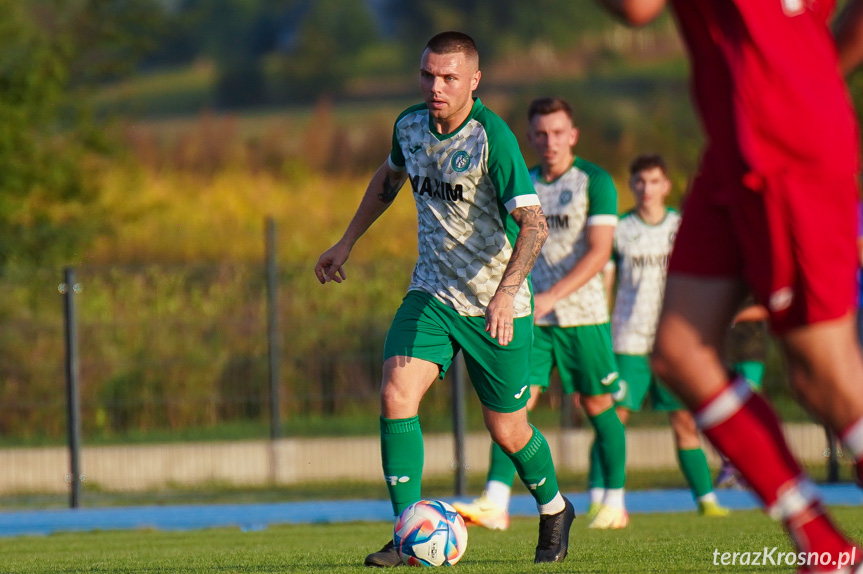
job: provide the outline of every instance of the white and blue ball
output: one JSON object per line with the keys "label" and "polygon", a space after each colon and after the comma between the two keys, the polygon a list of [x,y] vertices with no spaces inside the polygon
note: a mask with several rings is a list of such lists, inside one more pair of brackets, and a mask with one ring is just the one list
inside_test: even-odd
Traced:
{"label": "white and blue ball", "polygon": [[394,544],[404,564],[411,566],[453,566],[459,561],[467,547],[467,529],[463,519],[453,507],[443,501],[435,500],[421,500],[407,507],[400,515],[394,528]]}

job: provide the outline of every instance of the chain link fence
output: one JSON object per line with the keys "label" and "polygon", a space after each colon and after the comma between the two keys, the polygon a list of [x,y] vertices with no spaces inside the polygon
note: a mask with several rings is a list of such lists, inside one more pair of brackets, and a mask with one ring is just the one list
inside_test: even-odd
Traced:
{"label": "chain link fence", "polygon": [[[120,493],[199,484],[253,485],[292,484],[308,481],[379,480],[378,412],[382,351],[386,330],[408,284],[413,262],[392,260],[366,264],[352,262],[346,283],[319,285],[310,264],[278,266],[275,307],[269,310],[264,263],[215,263],[133,266],[83,266],[75,269],[75,283],[66,286],[61,269],[11,269],[0,276],[0,319],[5,327],[0,331],[0,496],[67,491],[71,482],[68,445],[63,300],[68,291],[75,302],[80,407],[81,477],[88,488]],[[433,385],[422,406],[421,419],[427,439],[426,474],[452,474],[455,463],[452,430],[452,394],[449,379]],[[577,472],[586,469],[590,430],[561,423],[559,391],[550,393],[535,418],[547,433],[562,467]],[[646,429],[636,416],[630,428],[630,467],[675,467],[670,430]],[[482,427],[480,408],[472,392],[468,391],[466,457],[474,471],[481,472],[487,462],[488,438]],[[823,461],[826,442],[823,430],[794,411],[789,432],[796,450],[811,461]],[[277,428],[273,439],[269,348],[277,344]],[[767,389],[785,403],[780,361],[774,355],[768,365]],[[268,337],[268,323],[278,324],[276,341]],[[664,425],[666,421],[644,412],[642,419]]]}

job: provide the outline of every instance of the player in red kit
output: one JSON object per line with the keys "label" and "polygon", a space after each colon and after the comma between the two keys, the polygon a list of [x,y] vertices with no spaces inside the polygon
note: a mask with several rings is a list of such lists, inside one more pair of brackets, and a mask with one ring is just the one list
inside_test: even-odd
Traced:
{"label": "player in red kit", "polygon": [[[773,409],[740,377],[730,376],[723,365],[721,350],[724,334],[748,288],[769,311],[771,326],[786,354],[790,383],[807,408],[840,436],[855,458],[859,477],[863,461],[863,357],[855,338],[856,235],[859,165],[858,126],[842,75],[863,60],[863,7],[855,0],[850,0],[838,21],[835,39],[828,26],[834,0],[669,0],[691,60],[693,98],[708,140],[687,202],[672,256],[652,361],[653,371],[675,391],[692,411],[703,433],[740,471],[773,517],[782,521],[800,552],[830,554],[833,564],[805,565],[802,572],[863,572],[859,547],[855,565],[841,565],[840,556],[855,546],[830,520],[815,488],[788,449]],[[651,21],[662,9],[665,0],[601,0],[613,11],[634,26]]]}

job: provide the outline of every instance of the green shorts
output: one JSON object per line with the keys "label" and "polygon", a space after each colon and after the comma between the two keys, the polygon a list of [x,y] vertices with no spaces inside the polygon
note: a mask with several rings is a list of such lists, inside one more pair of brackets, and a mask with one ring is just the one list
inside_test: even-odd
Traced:
{"label": "green shorts", "polygon": [[513,340],[506,346],[502,346],[485,331],[485,317],[461,316],[454,310],[428,293],[414,290],[407,293],[392,322],[384,347],[384,360],[396,356],[406,356],[425,360],[438,364],[440,368],[440,378],[443,378],[457,351],[463,350],[466,367],[472,383],[482,404],[493,411],[502,413],[515,412],[525,407],[529,397],[529,360],[533,341],[532,316],[514,319]]}
{"label": "green shorts", "polygon": [[612,349],[611,335],[609,322],[603,324],[572,327],[546,326],[534,326],[534,342],[531,358],[531,369],[530,384],[547,388],[552,370],[556,365],[561,379],[562,386],[565,393],[577,392],[589,396],[618,392],[618,373]]}
{"label": "green shorts", "polygon": [[615,398],[618,404],[632,411],[639,411],[646,397],[649,393],[653,409],[659,411],[676,411],[684,408],[682,404],[650,370],[648,355],[615,354],[620,373],[621,383],[621,391]]}

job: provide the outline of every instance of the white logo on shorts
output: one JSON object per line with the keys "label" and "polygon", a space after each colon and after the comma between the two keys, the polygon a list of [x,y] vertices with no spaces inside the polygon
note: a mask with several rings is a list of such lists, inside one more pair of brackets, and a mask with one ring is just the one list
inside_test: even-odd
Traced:
{"label": "white logo on shorts", "polygon": [[514,395],[515,400],[516,399],[520,399],[523,395],[526,390],[527,390],[528,386],[529,385],[524,385],[519,392]]}
{"label": "white logo on shorts", "polygon": [[623,401],[626,396],[627,392],[627,384],[625,380],[620,380],[619,385],[619,390],[615,393],[612,394],[613,399],[617,402]]}
{"label": "white logo on shorts", "polygon": [[770,309],[775,312],[784,310],[791,306],[794,295],[793,289],[789,286],[785,286],[775,291],[770,295],[769,304]]}
{"label": "white logo on shorts", "polygon": [[609,385],[617,379],[619,375],[616,371],[611,373],[601,379],[601,383],[606,386]]}
{"label": "white logo on shorts", "polygon": [[795,16],[801,14],[805,10],[805,6],[803,0],[782,0],[782,4],[783,10],[786,16]]}

